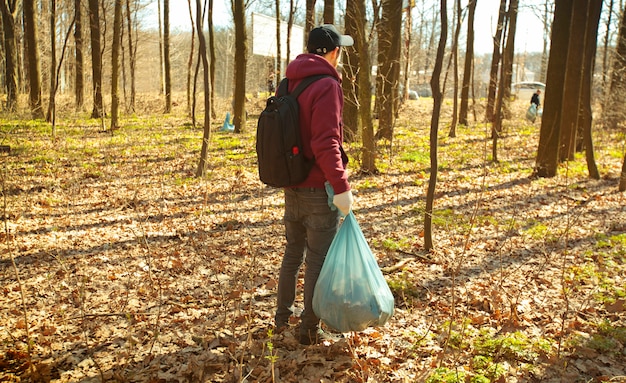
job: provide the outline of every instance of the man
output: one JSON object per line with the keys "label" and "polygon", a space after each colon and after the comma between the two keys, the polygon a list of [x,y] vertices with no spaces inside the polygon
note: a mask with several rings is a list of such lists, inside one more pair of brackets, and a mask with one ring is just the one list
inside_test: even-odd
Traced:
{"label": "man", "polygon": [[530,103],[535,105],[538,111],[540,104],[540,98],[541,90],[539,89],[537,89],[535,93],[531,96],[531,100]]}
{"label": "man", "polygon": [[[300,108],[300,125],[303,143],[303,153],[308,158],[314,158],[314,165],[306,180],[299,184],[284,188],[285,200],[284,225],[287,244],[281,266],[278,286],[277,309],[275,316],[276,330],[280,331],[288,326],[295,298],[298,275],[302,264],[306,263],[304,278],[304,309],[302,313],[299,334],[300,343],[305,345],[318,343],[323,335],[319,325],[320,320],[312,310],[312,300],[315,285],[328,250],[338,228],[340,214],[347,215],[351,209],[353,198],[346,168],[348,160],[342,148],[343,133],[342,124],[343,96],[340,77],[336,68],[340,59],[341,47],[354,45],[350,36],[340,34],[333,25],[323,25],[312,30],[308,36],[307,53],[300,55],[287,66],[286,73],[290,93],[306,77],[324,74],[329,76],[315,81],[297,97]],[[334,194],[332,201],[334,206],[330,206],[329,197],[325,189],[326,182],[332,187]]]}

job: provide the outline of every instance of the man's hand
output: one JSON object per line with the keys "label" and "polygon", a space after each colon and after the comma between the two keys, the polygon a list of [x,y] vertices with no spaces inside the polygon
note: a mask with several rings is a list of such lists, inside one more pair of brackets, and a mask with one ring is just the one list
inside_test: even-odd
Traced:
{"label": "man's hand", "polygon": [[343,216],[347,216],[351,209],[352,205],[354,201],[353,196],[351,190],[346,191],[340,194],[334,195],[333,200],[333,204],[339,209]]}

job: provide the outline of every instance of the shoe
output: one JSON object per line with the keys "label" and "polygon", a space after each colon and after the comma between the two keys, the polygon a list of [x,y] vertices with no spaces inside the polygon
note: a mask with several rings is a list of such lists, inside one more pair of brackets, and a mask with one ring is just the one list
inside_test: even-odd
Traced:
{"label": "shoe", "polygon": [[309,345],[318,344],[324,341],[336,342],[344,337],[340,334],[333,334],[323,330],[319,328],[311,330],[309,330],[306,332],[300,332],[299,340],[301,345]]}

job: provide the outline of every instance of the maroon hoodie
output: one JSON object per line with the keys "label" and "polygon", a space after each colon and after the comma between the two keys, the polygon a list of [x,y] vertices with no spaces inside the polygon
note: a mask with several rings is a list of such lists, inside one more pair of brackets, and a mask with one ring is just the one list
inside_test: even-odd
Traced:
{"label": "maroon hoodie", "polygon": [[331,184],[336,195],[351,189],[346,169],[347,157],[342,157],[343,127],[342,119],[343,103],[343,94],[340,77],[336,69],[321,56],[313,54],[299,54],[296,59],[289,64],[286,70],[286,76],[289,80],[288,92],[292,92],[303,78],[315,75],[326,74],[331,76],[316,81],[304,90],[298,98],[300,109],[300,125],[303,143],[303,150],[306,157],[315,159],[315,163],[307,179],[301,183],[290,187],[308,187],[323,188],[326,180]]}

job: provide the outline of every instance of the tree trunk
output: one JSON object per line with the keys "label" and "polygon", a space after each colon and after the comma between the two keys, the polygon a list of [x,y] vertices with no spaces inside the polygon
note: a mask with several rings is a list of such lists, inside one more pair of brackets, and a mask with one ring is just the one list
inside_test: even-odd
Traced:
{"label": "tree trunk", "polygon": [[84,67],[83,44],[82,29],[83,25],[82,20],[82,9],[81,0],[74,0],[75,11],[74,39],[75,43],[75,98],[76,110],[78,111],[82,110],[84,103]]}
{"label": "tree trunk", "polygon": [[623,101],[626,94],[626,6],[622,11],[619,31],[618,34],[617,45],[611,72],[610,90],[607,97],[603,110],[603,118],[605,128],[612,129],[617,129],[620,122],[626,120],[626,109]]}
{"label": "tree trunk", "polygon": [[[316,25],[315,20],[315,8],[316,0],[306,0],[306,16],[305,14],[306,20],[304,33],[306,37],[308,34]],[[347,4],[346,7],[347,9]]]}
{"label": "tree trunk", "polygon": [[100,27],[99,4],[99,0],[89,0],[90,31],[91,49],[93,96],[93,110],[91,116],[93,118],[99,118],[103,117],[102,79],[102,64],[100,38]]}
{"label": "tree trunk", "polygon": [[334,22],[335,0],[324,0],[323,21],[323,23],[328,24],[334,24]]}
{"label": "tree trunk", "polygon": [[568,43],[569,39],[572,9],[573,5],[571,0],[557,0],[555,4],[554,20],[552,26],[551,48],[548,64],[546,89],[549,89],[544,99],[544,106],[534,174],[539,177],[553,177],[557,174],[559,154],[560,123],[563,100],[563,83],[564,85],[568,53]]}
{"label": "tree trunk", "polygon": [[216,65],[215,42],[214,30],[213,15],[213,10],[214,0],[209,0],[208,8],[208,28],[209,38],[210,72],[211,96],[210,94],[211,114],[211,118],[216,118],[215,104],[214,99],[215,101],[215,79]]}
{"label": "tree trunk", "polygon": [[447,16],[447,0],[440,0],[441,26],[441,31],[435,64],[430,82],[433,98],[433,107],[430,130],[430,175],[426,198],[426,209],[424,219],[424,246],[427,251],[431,251],[434,247],[432,235],[432,221],[436,182],[438,171],[438,143],[437,139],[438,135],[438,129],[443,98],[440,85],[440,79],[444,58],[447,36],[448,25]]}
{"label": "tree trunk", "polygon": [[621,192],[626,191],[626,156],[625,154],[624,158],[621,172],[619,184],[618,189]]}
{"label": "tree trunk", "polygon": [[119,67],[122,23],[122,0],[115,0],[114,9],[113,34],[111,64],[111,131],[119,128],[119,94],[118,90],[119,80]]}
{"label": "tree trunk", "polygon": [[[290,0],[289,10],[289,14],[287,24],[287,38],[286,45],[287,49],[286,56],[286,62],[285,67],[290,63],[291,51],[290,45],[291,46],[292,29],[294,22],[294,0]],[[278,79],[279,75],[278,77],[277,75],[277,81]]]}
{"label": "tree trunk", "polygon": [[29,104],[31,111],[32,117],[36,119],[44,117],[42,105],[41,75],[40,62],[40,56],[37,37],[38,33],[37,21],[35,4],[35,0],[25,0],[23,4],[24,10],[24,32],[27,45],[28,68],[29,88]]}
{"label": "tree trunk", "polygon": [[170,21],[169,23],[170,11],[169,0],[164,0],[163,7],[163,29],[164,65],[165,96],[165,113],[170,113],[172,105],[171,92],[171,71],[170,48]]}
{"label": "tree trunk", "polygon": [[569,112],[561,114],[560,129],[560,136],[559,161],[574,160],[576,147],[578,124],[581,119],[582,108],[581,104],[581,92],[583,63],[585,26],[587,15],[587,4],[588,0],[572,0],[573,7],[572,10],[567,62],[565,70],[565,80],[563,86],[563,94],[562,109]]}
{"label": "tree trunk", "polygon": [[582,73],[583,73],[581,93],[581,120],[579,124],[581,131],[582,140],[584,144],[585,150],[586,161],[590,178],[598,180],[600,176],[594,156],[594,148],[592,136],[592,122],[593,122],[591,94],[592,92],[594,62],[596,54],[596,43],[598,35],[598,29],[602,5],[602,0],[593,0],[587,4],[585,35],[584,42],[585,48]]}
{"label": "tree trunk", "polygon": [[[211,116],[210,112],[211,108],[210,101],[211,85],[209,79],[210,74],[209,65],[207,57],[207,48],[203,30],[203,20],[202,15],[197,18],[197,30],[199,41],[199,55],[200,55],[203,67],[204,102],[204,120],[203,137],[199,163],[197,168],[196,175],[198,177],[204,177],[208,162],[208,151],[210,139]],[[203,14],[202,9],[201,0],[196,0],[196,15],[201,15]]]}
{"label": "tree trunk", "polygon": [[[378,26],[378,64],[379,62],[376,88],[379,124],[378,130],[376,134],[377,139],[383,138],[392,141],[398,95],[398,90],[400,67],[400,40],[402,24],[402,2],[395,0],[383,0],[382,5],[382,16]],[[367,51],[367,45],[364,51]]]}
{"label": "tree trunk", "polygon": [[136,27],[132,20],[131,16],[132,14],[130,4],[130,0],[126,0],[126,14],[128,29],[127,27],[129,54],[129,59],[131,90],[129,106],[129,111],[133,113],[135,112],[136,96],[136,73],[137,51],[137,44],[136,42],[137,38],[135,32],[135,41],[133,38],[133,31]]}
{"label": "tree trunk", "polygon": [[19,7],[17,7],[17,0],[10,1],[0,1],[0,9],[2,17],[2,23],[4,42],[5,68],[5,79],[7,96],[6,109],[10,112],[16,112],[18,103],[18,68],[17,43],[15,33],[15,21]]}
{"label": "tree trunk", "polygon": [[468,7],[469,7],[467,25],[467,35],[466,50],[462,83],[459,116],[459,124],[466,126],[469,126],[468,119],[469,93],[470,87],[470,81],[472,80],[474,53],[473,54],[474,40],[474,23],[477,0],[470,0]]}
{"label": "tree trunk", "polygon": [[54,70],[57,66],[56,57],[56,0],[50,0],[49,24],[50,42],[50,80],[49,95],[48,110],[46,114],[46,122],[52,122],[52,135],[55,136],[55,126],[54,122],[55,106],[55,102],[56,78],[54,74]]}
{"label": "tree trunk", "polygon": [[[358,77],[361,72],[359,70],[359,57],[355,49],[343,49],[342,82],[342,86],[344,97],[343,124],[344,124],[344,141],[351,143],[357,141],[360,129],[358,93],[359,87]],[[345,33],[352,36],[357,36],[358,30],[357,26],[360,19],[358,16],[358,10],[356,4],[356,0],[347,0],[346,4],[345,23]]]}
{"label": "tree trunk", "polygon": [[[195,50],[195,27],[193,15],[193,11],[192,7],[191,0],[187,0],[188,7],[191,26],[191,45],[188,58],[187,65],[186,97],[187,105],[187,112],[190,116],[192,111],[191,102],[191,87],[193,75],[192,76],[193,61]],[[209,11],[209,19],[211,19],[211,11]],[[213,63],[211,63],[211,67],[213,67]]]}
{"label": "tree trunk", "polygon": [[548,56],[548,44],[550,37],[551,33],[550,32],[551,28],[550,21],[551,12],[550,4],[551,4],[550,0],[545,0],[544,4],[543,23],[543,46],[541,59],[540,76],[539,81],[545,83],[546,81],[547,70]]}
{"label": "tree trunk", "polygon": [[280,79],[280,75],[282,72],[281,65],[282,61],[281,42],[281,30],[280,25],[281,27],[280,4],[280,0],[275,0],[276,24],[276,66],[273,72],[278,73],[278,77],[276,79],[278,82]]}
{"label": "tree trunk", "polygon": [[[455,0],[454,15],[454,19],[457,21],[454,29],[454,35],[452,45],[452,50],[450,58],[453,69],[453,89],[452,104],[453,102],[452,118],[450,126],[449,137],[456,137],[456,128],[458,120],[458,80],[459,76],[458,72],[459,38],[462,22],[461,18],[462,12],[461,4],[460,0]],[[444,82],[443,91],[445,92],[446,87]],[[446,81],[447,79],[447,73],[449,73],[449,66],[446,75]]]}
{"label": "tree trunk", "polygon": [[498,82],[498,77],[502,51],[502,35],[503,35],[506,6],[507,0],[501,0],[499,9],[496,33],[493,38],[493,44],[494,42],[492,57],[489,80],[487,100],[487,105],[485,115],[485,121],[493,123],[494,121],[494,110],[496,99],[496,93]]}
{"label": "tree trunk", "polygon": [[[375,164],[376,152],[376,147],[371,109],[371,82],[370,77],[371,69],[370,58],[368,54],[358,54],[358,65],[359,69],[358,82],[358,88],[359,118],[362,129],[362,144],[363,150],[362,154],[361,171],[366,174],[374,174],[378,172]],[[358,52],[368,52],[369,43],[367,38],[366,23],[366,7],[365,0],[355,0],[354,5],[356,26],[354,35],[355,45],[354,49]]]}
{"label": "tree trunk", "polygon": [[235,26],[235,69],[234,74],[235,78],[234,111],[234,117],[233,122],[236,133],[241,133],[245,130],[246,118],[246,107],[245,103],[247,54],[247,36],[245,18],[244,0],[234,0],[233,14]]}

